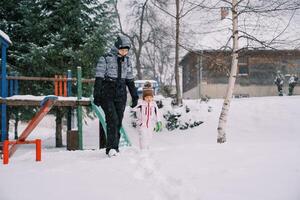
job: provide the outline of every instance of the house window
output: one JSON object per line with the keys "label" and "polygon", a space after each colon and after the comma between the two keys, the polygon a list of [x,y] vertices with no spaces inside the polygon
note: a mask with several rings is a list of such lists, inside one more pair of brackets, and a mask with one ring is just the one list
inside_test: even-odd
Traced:
{"label": "house window", "polygon": [[249,71],[248,58],[244,56],[242,56],[238,58],[238,75],[243,76],[247,76],[249,73]]}
{"label": "house window", "polygon": [[249,70],[248,66],[239,65],[238,72],[239,75],[248,75],[249,74]]}

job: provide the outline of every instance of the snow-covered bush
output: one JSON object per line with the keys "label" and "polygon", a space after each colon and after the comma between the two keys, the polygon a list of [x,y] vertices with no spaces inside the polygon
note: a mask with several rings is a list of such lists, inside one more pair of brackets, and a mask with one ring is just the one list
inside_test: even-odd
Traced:
{"label": "snow-covered bush", "polygon": [[[158,106],[160,115],[162,119],[163,125],[164,128],[169,131],[172,131],[176,129],[184,130],[196,127],[200,125],[204,122],[204,116],[208,114],[208,112],[212,112],[212,107],[207,104],[209,98],[198,100],[184,100],[182,106],[177,106],[172,103],[172,98],[165,98],[159,95],[160,96],[155,96],[155,100]],[[131,111],[131,123],[132,127],[136,128],[137,124],[136,113],[133,111]],[[201,113],[199,116],[199,112]]]}

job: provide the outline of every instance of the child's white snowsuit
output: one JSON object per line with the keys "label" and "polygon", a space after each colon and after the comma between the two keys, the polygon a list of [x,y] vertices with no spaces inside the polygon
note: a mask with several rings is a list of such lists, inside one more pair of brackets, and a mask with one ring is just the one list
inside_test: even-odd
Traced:
{"label": "child's white snowsuit", "polygon": [[138,119],[137,123],[139,131],[139,141],[140,149],[142,150],[149,149],[153,134],[153,132],[157,122],[161,121],[158,109],[157,104],[153,101],[149,103],[147,101],[141,100],[135,108],[135,110],[137,114],[137,119]]}

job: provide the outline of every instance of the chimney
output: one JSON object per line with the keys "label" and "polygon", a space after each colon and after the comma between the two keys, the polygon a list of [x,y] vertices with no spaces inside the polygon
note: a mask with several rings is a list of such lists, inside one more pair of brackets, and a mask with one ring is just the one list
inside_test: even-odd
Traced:
{"label": "chimney", "polygon": [[225,19],[229,13],[229,8],[227,7],[221,7],[221,20]]}

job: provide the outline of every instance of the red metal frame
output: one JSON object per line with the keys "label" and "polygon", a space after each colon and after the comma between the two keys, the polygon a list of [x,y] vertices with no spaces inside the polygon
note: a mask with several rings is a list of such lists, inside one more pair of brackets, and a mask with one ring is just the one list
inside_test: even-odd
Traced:
{"label": "red metal frame", "polygon": [[13,145],[30,144],[35,144],[36,146],[36,161],[41,161],[41,141],[40,139],[36,139],[36,140],[18,141],[20,140],[14,141],[5,140],[3,144],[3,164],[8,164],[10,155],[9,146],[9,145]]}
{"label": "red metal frame", "polygon": [[48,99],[41,108],[38,113],[34,116],[25,129],[19,137],[19,138],[16,143],[13,144],[9,151],[9,157],[10,157],[14,154],[18,147],[20,143],[17,142],[25,142],[26,139],[44,117],[51,109],[55,102],[55,100],[49,99]]}
{"label": "red metal frame", "polygon": [[57,96],[63,96],[67,97],[67,77],[62,75],[55,75],[54,88],[54,94]]}

